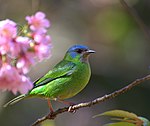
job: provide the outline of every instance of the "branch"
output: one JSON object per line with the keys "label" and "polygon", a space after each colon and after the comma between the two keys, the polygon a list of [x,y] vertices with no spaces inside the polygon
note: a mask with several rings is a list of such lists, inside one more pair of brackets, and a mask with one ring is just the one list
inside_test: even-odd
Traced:
{"label": "branch", "polygon": [[39,119],[32,124],[32,126],[36,126],[42,122],[48,119],[52,119],[51,120],[56,118],[56,116],[60,114],[66,112],[70,112],[68,111],[72,112],[81,108],[86,107],[90,107],[94,105],[105,101],[113,98],[124,93],[128,91],[134,87],[148,80],[150,80],[150,75],[148,75],[142,78],[138,79],[137,79],[128,85],[122,88],[107,95],[105,95],[101,97],[95,99],[95,100],[87,102],[76,104],[72,106],[61,108],[57,110],[54,112],[52,112],[45,116]]}
{"label": "branch", "polygon": [[139,26],[143,32],[147,40],[150,41],[150,38],[149,31],[143,21],[139,16],[135,9],[128,5],[126,1],[124,0],[120,0],[121,5],[122,5],[127,12],[131,15]]}

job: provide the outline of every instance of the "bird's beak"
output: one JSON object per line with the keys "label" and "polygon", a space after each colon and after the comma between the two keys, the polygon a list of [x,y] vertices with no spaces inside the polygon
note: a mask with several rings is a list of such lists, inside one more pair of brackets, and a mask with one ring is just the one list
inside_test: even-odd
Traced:
{"label": "bird's beak", "polygon": [[93,50],[87,50],[86,53],[90,54],[91,53],[95,53],[95,51]]}
{"label": "bird's beak", "polygon": [[84,58],[87,60],[90,55],[91,54],[96,52],[94,50],[90,50],[90,49],[86,51],[85,51],[83,55],[83,59]]}

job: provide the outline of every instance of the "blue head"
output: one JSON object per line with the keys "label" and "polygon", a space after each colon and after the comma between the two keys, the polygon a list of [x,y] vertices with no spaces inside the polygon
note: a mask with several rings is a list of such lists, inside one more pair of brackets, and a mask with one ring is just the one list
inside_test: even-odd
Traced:
{"label": "blue head", "polygon": [[95,53],[95,51],[94,50],[90,50],[87,46],[81,45],[72,45],[74,46],[70,47],[66,53],[65,58],[65,60],[73,61],[77,62],[75,61],[87,62],[88,60],[88,58],[91,53]]}

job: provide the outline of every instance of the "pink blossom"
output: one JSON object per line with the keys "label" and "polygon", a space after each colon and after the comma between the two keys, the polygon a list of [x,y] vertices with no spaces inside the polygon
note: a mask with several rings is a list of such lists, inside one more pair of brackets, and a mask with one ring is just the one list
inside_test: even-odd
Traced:
{"label": "pink blossom", "polygon": [[[0,44],[0,54],[4,55],[8,53],[9,53],[10,50],[9,50],[11,46],[11,43],[9,42],[5,44]],[[1,41],[1,40],[0,39],[0,41]]]}
{"label": "pink blossom", "polygon": [[33,39],[36,43],[41,44],[39,43],[47,44],[51,44],[51,37],[49,35],[43,34],[39,34],[37,33],[33,35]]}
{"label": "pink blossom", "polygon": [[0,69],[2,66],[2,55],[0,53]]}
{"label": "pink blossom", "polygon": [[15,37],[16,37],[17,33],[16,23],[8,19],[1,21],[0,22],[0,52],[1,54],[5,54],[9,52],[10,47],[12,46],[12,42]]}
{"label": "pink blossom", "polygon": [[49,21],[45,18],[45,14],[42,12],[38,12],[34,15],[30,16],[26,16],[26,19],[29,25],[31,30],[37,32],[43,33],[47,32],[46,27],[47,29],[50,25]]}
{"label": "pink blossom", "polygon": [[8,90],[13,92],[15,94],[18,92],[23,93],[27,93],[33,86],[29,79],[23,75],[19,74],[16,68],[11,66],[11,65],[5,63],[0,70],[0,89],[4,90]]}
{"label": "pink blossom", "polygon": [[33,85],[29,78],[23,75],[21,75],[20,78],[20,83],[21,83],[18,87],[18,89],[17,89],[20,93],[25,94],[31,89],[33,88]]}
{"label": "pink blossom", "polygon": [[31,43],[30,39],[27,37],[17,36],[13,43],[12,44],[9,50],[10,50],[10,52],[12,57],[18,57],[20,54],[25,53],[27,52],[30,47],[30,43]]}
{"label": "pink blossom", "polygon": [[39,45],[35,45],[35,53],[40,61],[44,59],[44,58],[48,58],[50,56],[51,52],[51,45],[41,44],[37,44]]}
{"label": "pink blossom", "polygon": [[8,19],[5,20],[1,21],[0,22],[0,37],[5,37],[3,38],[10,39],[15,38],[17,34],[17,30],[16,23]]}
{"label": "pink blossom", "polygon": [[27,21],[29,27],[26,27],[25,32],[24,31],[21,33],[17,34],[17,27],[16,23],[8,19],[1,21],[0,22],[0,90],[7,90],[12,91],[15,95],[18,91],[19,92],[23,94],[28,92],[33,86],[29,78],[26,77],[26,75],[29,71],[31,66],[35,64],[38,61],[48,57],[51,55],[51,47],[52,49],[51,39],[49,35],[47,35],[47,29],[50,25],[49,21],[46,18],[45,14],[42,12],[38,12],[34,15],[25,17]]}
{"label": "pink blossom", "polygon": [[35,34],[33,37],[34,42],[35,40],[35,44],[34,48],[35,54],[38,58],[40,61],[44,59],[44,58],[48,58],[50,55],[52,46],[51,43],[51,39],[49,35],[43,34]]}
{"label": "pink blossom", "polygon": [[31,52],[27,52],[23,54],[22,54],[18,60],[17,59],[16,67],[18,70],[19,71],[23,73],[24,74],[28,73],[31,66],[31,65],[35,64],[35,54]]}

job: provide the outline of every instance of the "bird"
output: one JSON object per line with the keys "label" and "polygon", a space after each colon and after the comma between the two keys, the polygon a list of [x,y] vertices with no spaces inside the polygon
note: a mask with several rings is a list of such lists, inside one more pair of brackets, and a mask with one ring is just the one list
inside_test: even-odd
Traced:
{"label": "bird", "polygon": [[35,81],[33,83],[33,87],[27,94],[23,94],[11,100],[3,106],[6,107],[12,105],[22,100],[27,98],[38,97],[42,98],[47,99],[49,108],[50,108],[50,111],[53,112],[53,109],[50,101],[53,100],[65,103],[65,104],[69,104],[71,105],[72,103],[65,101],[64,100],[72,97],[79,93],[79,92],[85,88],[88,83],[90,79],[91,74],[91,70],[89,62],[89,58],[90,54],[95,53],[95,51],[84,45],[77,44],[72,46],[67,50],[67,51],[63,59],[58,64],[53,67],[53,69],[46,73],[46,74]]}

